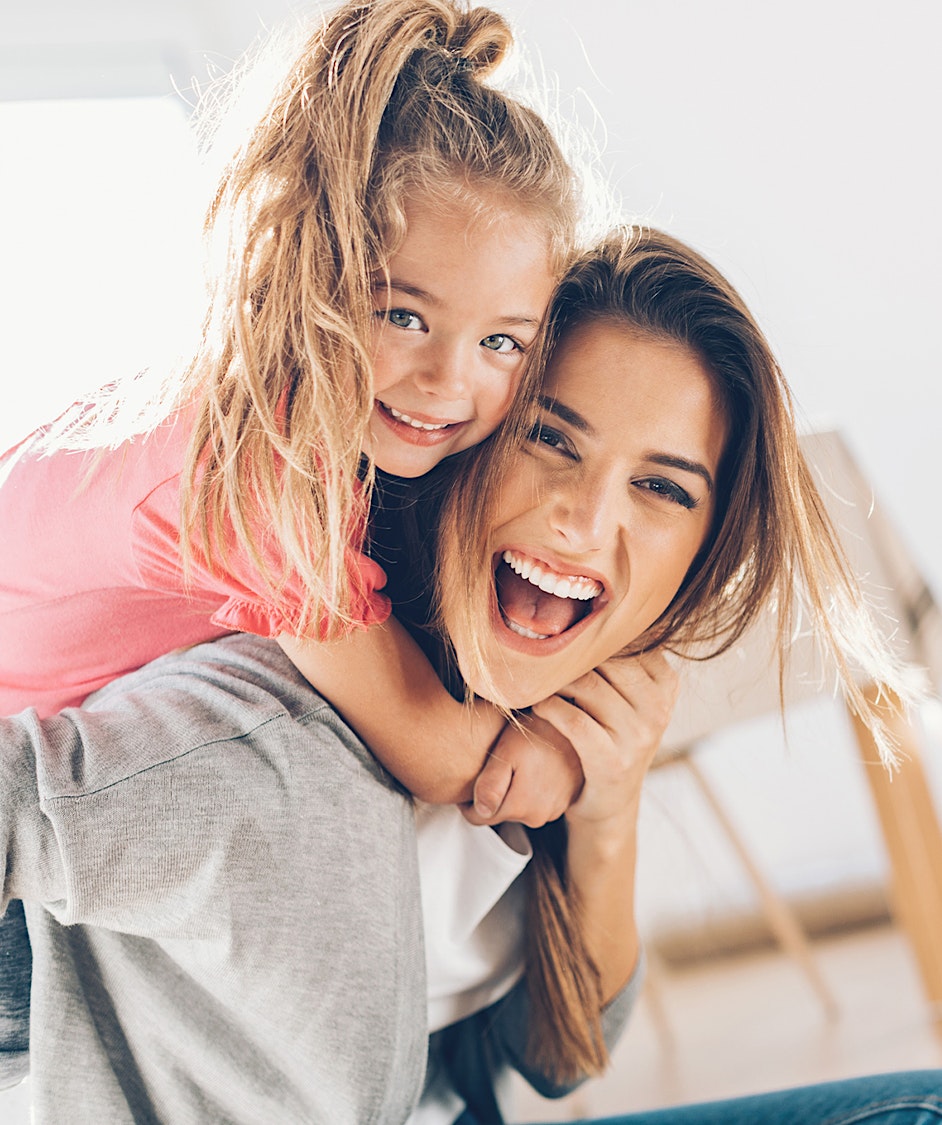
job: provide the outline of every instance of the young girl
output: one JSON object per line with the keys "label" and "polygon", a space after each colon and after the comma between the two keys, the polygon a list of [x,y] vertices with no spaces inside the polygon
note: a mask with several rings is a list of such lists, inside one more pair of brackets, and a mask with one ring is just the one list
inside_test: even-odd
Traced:
{"label": "young girl", "polygon": [[[0,496],[0,713],[33,706],[44,716],[78,702],[111,679],[167,651],[238,630],[278,638],[303,673],[313,675],[386,763],[420,798],[462,802],[505,723],[497,708],[466,709],[448,695],[413,641],[389,616],[382,569],[367,556],[367,516],[374,466],[397,477],[417,478],[489,436],[525,383],[526,361],[554,283],[572,248],[577,211],[577,178],[541,117],[485,81],[512,45],[509,27],[495,12],[449,0],[374,0],[341,5],[306,40],[269,105],[224,171],[206,223],[221,253],[199,350],[179,379],[167,381],[135,408],[122,388],[74,411],[9,455]],[[536,810],[522,806],[521,818],[558,815],[572,794],[572,763],[562,766],[558,794],[535,788]],[[500,801],[484,792],[483,809]]]}
{"label": "young girl", "polygon": [[[268,107],[224,172],[207,224],[225,242],[200,348],[186,370],[134,411],[124,387],[76,410],[10,457],[0,501],[5,547],[0,568],[0,712],[34,706],[44,715],[76,703],[114,677],[170,649],[234,630],[281,637],[301,663],[326,642],[332,668],[375,649],[367,669],[370,691],[393,693],[402,661],[416,658],[393,624],[377,630],[390,614],[382,570],[366,556],[365,526],[374,466],[397,477],[416,478],[488,436],[518,390],[552,286],[574,242],[577,180],[547,126],[533,111],[483,82],[508,51],[512,35],[500,15],[449,0],[378,0],[339,7],[304,44]],[[471,727],[438,730],[429,749],[448,731],[455,781],[467,782],[469,761],[480,763],[484,725],[478,724],[472,757],[459,758]]]}

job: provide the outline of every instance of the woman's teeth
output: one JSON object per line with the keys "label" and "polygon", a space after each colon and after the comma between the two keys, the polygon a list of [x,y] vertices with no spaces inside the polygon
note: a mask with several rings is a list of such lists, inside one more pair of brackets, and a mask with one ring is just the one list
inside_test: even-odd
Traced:
{"label": "woman's teeth", "polygon": [[[598,596],[602,591],[602,585],[595,580],[580,576],[565,576],[543,568],[533,560],[508,550],[503,553],[503,561],[517,574],[546,593],[562,598],[586,601]],[[539,634],[530,634],[535,637]]]}
{"label": "woman's teeth", "polygon": [[427,431],[437,431],[445,428],[452,423],[445,422],[437,424],[433,424],[420,421],[390,406],[383,404],[389,413],[396,419],[416,429]]}
{"label": "woman's teeth", "polygon": [[530,639],[543,640],[547,639],[550,634],[541,634],[528,629],[508,618],[504,616],[504,623],[511,631],[523,637]]}

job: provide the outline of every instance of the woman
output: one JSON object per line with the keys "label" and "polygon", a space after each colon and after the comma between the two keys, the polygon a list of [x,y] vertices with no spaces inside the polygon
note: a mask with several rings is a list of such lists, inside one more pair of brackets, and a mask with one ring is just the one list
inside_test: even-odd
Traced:
{"label": "woman", "polygon": [[[498,1090],[509,1065],[517,1066],[545,1093],[558,1093],[599,1067],[628,1013],[641,973],[631,899],[640,784],[668,716],[676,681],[658,645],[732,639],[775,590],[809,575],[812,558],[837,598],[825,636],[844,657],[861,657],[893,688],[897,670],[874,643],[842,648],[842,628],[861,616],[795,443],[784,387],[739,299],[698,258],[668,239],[630,230],[574,269],[555,306],[553,349],[539,415],[520,444],[498,450],[502,478],[477,465],[484,493],[457,495],[444,523],[441,613],[466,681],[510,707],[535,706],[536,719],[566,734],[579,757],[586,783],[565,817],[565,839],[537,842],[525,977],[519,925],[488,926],[503,906],[518,922],[526,843],[469,825],[456,854],[480,847],[491,856],[473,923],[455,943],[471,952],[441,1000],[418,1120],[499,1122]],[[101,692],[86,709],[40,723],[29,713],[0,725],[0,825],[4,825],[5,895],[26,900],[34,948],[36,1121],[405,1121],[419,1095],[426,1052],[425,972],[413,806],[337,716],[266,641],[242,636],[167,657]],[[940,1117],[938,1074],[914,1074],[780,1095],[757,1104],[668,1111],[664,1121],[879,1120],[889,1100],[908,1125]],[[449,931],[447,905],[430,893],[437,875],[426,860],[421,885],[427,933]],[[466,885],[453,877],[457,919],[466,908]],[[811,604],[824,609],[811,576]],[[255,903],[251,928],[238,920]],[[773,535],[776,552],[757,550]],[[628,647],[634,657],[605,661]]]}
{"label": "woman", "polygon": [[[784,661],[797,601],[839,674],[847,701],[871,723],[887,757],[894,752],[877,719],[862,700],[852,668],[906,700],[911,690],[867,614],[801,454],[787,385],[754,319],[727,281],[691,249],[658,232],[626,228],[572,266],[551,307],[545,385],[535,416],[524,412],[503,434],[504,445],[478,461],[455,488],[442,532],[442,616],[466,685],[512,708],[527,707],[570,739],[584,767],[585,790],[565,815],[565,840],[542,840],[529,936],[530,1059],[563,1082],[604,1067],[606,1054],[599,1014],[629,976],[638,956],[630,902],[638,799],[652,741],[636,734],[641,714],[655,730],[668,679],[654,660],[665,646],[703,657],[729,648],[761,610],[777,612],[780,655]],[[815,1120],[871,1106],[861,1119],[878,1119],[890,1090],[906,1104],[908,1078],[778,1096],[758,1104],[678,1111],[664,1121]],[[630,682],[611,656],[618,652],[642,655]],[[942,1075],[916,1080],[913,1090],[942,1094]]]}

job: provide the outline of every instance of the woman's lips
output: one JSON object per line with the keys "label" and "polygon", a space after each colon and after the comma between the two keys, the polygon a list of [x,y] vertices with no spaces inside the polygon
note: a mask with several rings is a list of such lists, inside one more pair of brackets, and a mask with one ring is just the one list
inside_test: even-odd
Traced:
{"label": "woman's lips", "polygon": [[569,573],[543,560],[513,549],[500,552],[495,561],[495,610],[503,642],[510,647],[529,653],[546,655],[565,646],[580,632],[584,624],[602,604],[604,587],[598,579],[584,575]]}
{"label": "woman's lips", "polygon": [[410,414],[390,407],[377,399],[374,402],[374,412],[395,435],[400,440],[413,445],[425,447],[432,446],[451,440],[455,435],[467,422],[453,422]]}

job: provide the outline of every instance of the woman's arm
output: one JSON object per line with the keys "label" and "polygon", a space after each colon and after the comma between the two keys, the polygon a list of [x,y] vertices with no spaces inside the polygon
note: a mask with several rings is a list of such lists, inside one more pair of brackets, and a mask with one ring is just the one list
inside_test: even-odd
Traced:
{"label": "woman's arm", "polygon": [[631,977],[639,960],[640,946],[634,911],[637,823],[643,780],[667,727],[678,690],[678,675],[661,652],[652,652],[632,659],[611,660],[532,709],[569,739],[580,759],[586,781],[582,793],[565,814],[568,833],[567,883],[578,903],[586,946],[598,970],[603,1004],[615,996]]}
{"label": "woman's arm", "polygon": [[377,779],[380,772],[353,734],[326,722],[295,723],[294,716],[330,708],[298,683],[280,652],[267,640],[235,634],[210,644],[171,653],[106,686],[82,706],[42,720],[30,709],[0,722],[0,912],[9,897],[41,903],[62,925],[80,923],[147,936],[206,939],[225,930],[231,920],[233,896],[251,884],[249,870],[270,885],[273,875],[251,857],[275,855],[298,796],[284,783],[294,759],[307,759],[315,749],[319,769]]}
{"label": "woman's arm", "polygon": [[[585,789],[566,815],[567,841],[565,883],[578,919],[579,935],[599,975],[598,1031],[610,1051],[626,1025],[641,988],[643,963],[634,910],[636,831],[642,782],[669,720],[677,688],[677,676],[660,653],[611,662],[568,686],[558,695],[532,709],[566,733],[581,758],[585,774]],[[442,1048],[454,1064],[450,1074],[458,1091],[481,1120],[500,1120],[493,1093],[502,1069],[513,1067],[544,1097],[562,1097],[597,1069],[597,1063],[547,1042],[557,1027],[572,1032],[573,1015],[552,998],[552,1019],[544,1008],[554,984],[553,974],[543,975],[544,965],[530,963],[528,972],[536,975],[536,992],[529,976],[493,1006],[441,1032]],[[568,964],[554,966],[572,982]],[[594,994],[591,973],[585,982]]]}
{"label": "woman's arm", "polygon": [[463,804],[473,801],[487,823],[511,819],[536,826],[562,815],[580,789],[582,781],[579,760],[553,728],[514,740],[498,759],[501,769],[483,768],[506,725],[505,717],[492,705],[479,699],[471,706],[455,700],[445,688],[426,656],[401,623],[392,617],[384,624],[353,632],[341,640],[327,644],[297,640],[284,634],[278,643],[303,676],[318,690],[356,731],[380,761],[412,794],[430,803]]}

